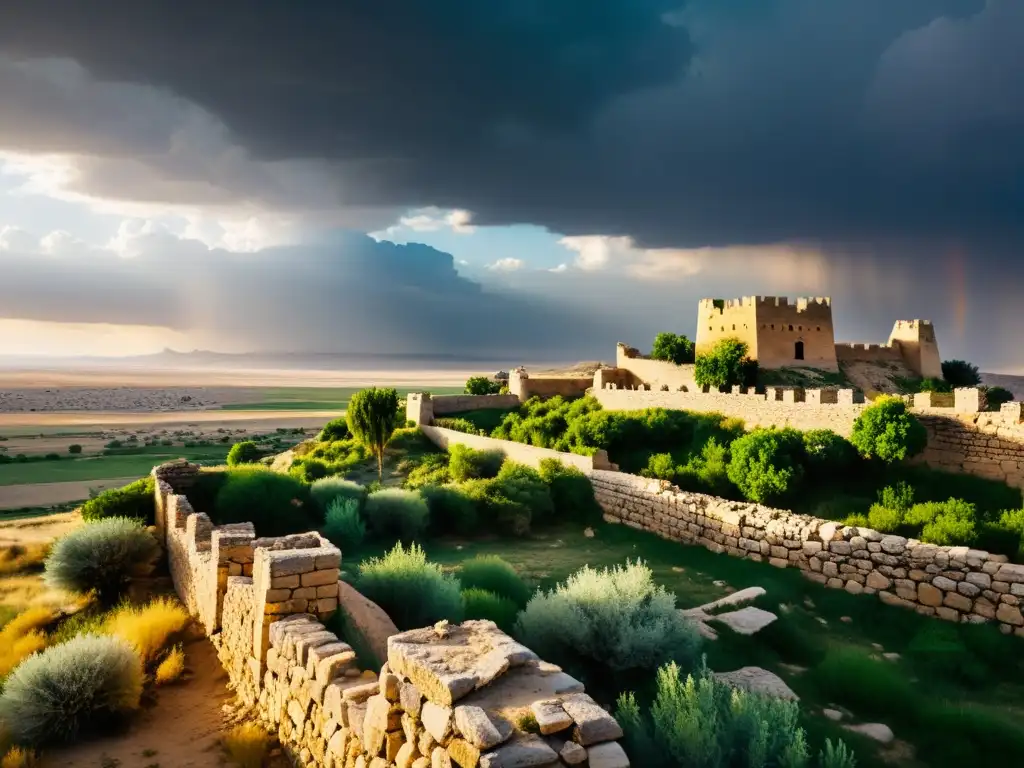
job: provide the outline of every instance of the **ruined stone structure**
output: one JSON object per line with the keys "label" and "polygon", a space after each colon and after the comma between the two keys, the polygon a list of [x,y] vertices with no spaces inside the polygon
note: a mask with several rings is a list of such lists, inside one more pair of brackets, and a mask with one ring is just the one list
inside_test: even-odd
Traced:
{"label": "ruined stone structure", "polygon": [[[592,768],[629,768],[630,763],[617,740],[623,735],[617,721],[588,696],[580,683],[501,632],[492,621],[469,621],[459,626],[440,625],[402,633],[392,627],[382,650],[387,659],[379,674],[361,670],[355,651],[324,625],[347,593],[370,603],[339,579],[341,552],[315,532],[276,538],[256,538],[251,523],[214,527],[206,515],[194,511],[185,493],[194,483],[201,469],[183,460],[155,467],[157,526],[166,539],[170,572],[181,600],[206,629],[240,699],[264,725],[275,731],[294,765],[330,768],[502,768],[588,764]],[[525,731],[518,725],[528,713],[538,723],[540,734]]]}
{"label": "ruined stone structure", "polygon": [[997,623],[1001,631],[1024,637],[1024,565],[1008,563],[1006,557],[964,547],[938,546],[813,517],[679,490],[669,483],[616,472],[596,471],[590,474],[597,498],[608,520],[655,533],[661,537],[781,567],[797,567],[815,582],[855,594],[876,594],[884,602],[951,621]]}
{"label": "ruined stone structure", "polygon": [[[747,344],[750,358],[757,360],[761,368],[806,367],[836,371],[840,362],[901,362],[912,372],[923,377],[941,377],[941,365],[934,328],[928,320],[900,320],[895,323],[887,344],[836,343],[832,317],[831,299],[827,297],[799,298],[793,303],[784,297],[749,296],[736,299],[704,299],[699,302],[695,347],[698,355],[708,352],[719,340],[736,337]],[[656,383],[643,379],[644,384]]]}
{"label": "ruined stone structure", "polygon": [[837,370],[830,298],[799,298],[792,305],[786,297],[749,296],[736,299],[702,299],[699,303],[695,346],[697,355],[709,352],[716,342],[728,338],[738,338],[747,344],[749,356],[765,368],[796,367],[811,367],[829,370]]}

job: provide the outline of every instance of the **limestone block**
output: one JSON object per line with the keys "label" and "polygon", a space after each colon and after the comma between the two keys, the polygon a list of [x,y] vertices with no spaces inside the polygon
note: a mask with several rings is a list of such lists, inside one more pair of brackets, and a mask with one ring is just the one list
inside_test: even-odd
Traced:
{"label": "limestone block", "polygon": [[438,746],[434,748],[431,757],[431,764],[432,768],[452,768],[452,763],[447,751],[442,747]]}
{"label": "limestone block", "polygon": [[946,593],[943,603],[944,605],[955,609],[962,612],[970,612],[972,607],[972,603],[971,599],[963,595],[954,592]]}
{"label": "limestone block", "polygon": [[338,571],[335,569],[327,569],[313,571],[301,574],[300,583],[304,587],[328,585],[332,584],[337,586],[338,578]]}
{"label": "limestone block", "polygon": [[985,573],[971,572],[966,575],[966,581],[979,587],[982,589],[988,589],[991,585],[992,580],[991,576]]}
{"label": "limestone block", "polygon": [[867,576],[866,585],[874,589],[881,590],[889,589],[893,581],[877,571],[871,571]]}
{"label": "limestone block", "polygon": [[716,678],[736,688],[740,688],[755,693],[762,694],[795,701],[799,698],[786,684],[783,680],[770,671],[757,667],[744,667],[731,672],[713,673]]}
{"label": "limestone block", "polygon": [[1019,627],[1024,625],[1024,618],[1019,607],[1003,602],[1001,602],[996,611],[996,619],[1004,623]]}
{"label": "limestone block", "polygon": [[438,745],[436,741],[425,729],[418,732],[417,741],[417,745],[421,754],[428,755],[432,755],[435,747]]}
{"label": "limestone block", "polygon": [[574,740],[581,745],[586,746],[600,742],[621,738],[623,734],[622,730],[616,720],[603,709],[588,695],[583,693],[566,696],[562,701],[563,710],[574,720]]}
{"label": "limestone block", "polygon": [[412,768],[415,760],[419,757],[419,753],[414,743],[407,742],[400,747],[394,760],[395,764],[398,768]]}
{"label": "limestone block", "polygon": [[559,756],[566,765],[577,765],[586,761],[588,756],[587,750],[574,742],[569,741],[565,743],[559,752]]}
{"label": "limestone block", "polygon": [[943,597],[942,591],[931,585],[926,582],[920,582],[918,585],[918,600],[922,605],[929,606],[941,606]]}
{"label": "limestone block", "polygon": [[880,543],[883,552],[892,555],[899,555],[904,553],[907,545],[907,538],[893,535],[888,535],[883,538]]}
{"label": "limestone block", "polygon": [[531,705],[531,710],[537,722],[542,735],[548,735],[562,731],[570,727],[574,722],[557,700],[543,700],[535,702]]}
{"label": "limestone block", "polygon": [[270,585],[271,589],[292,589],[300,587],[300,577],[297,573],[292,575],[272,577]]}
{"label": "limestone block", "polygon": [[543,740],[539,736],[532,734],[518,734],[513,740],[492,751],[480,756],[479,768],[539,768],[557,764],[558,754]]}
{"label": "limestone block", "polygon": [[452,739],[446,748],[452,762],[463,768],[475,768],[479,763],[481,753],[480,749],[465,739],[456,737]]}
{"label": "limestone block", "polygon": [[994,580],[1010,583],[1024,583],[1024,565],[1007,563],[1002,563],[994,576]]}
{"label": "limestone block", "polygon": [[401,731],[394,731],[386,733],[385,744],[385,754],[387,765],[394,763],[401,748],[405,742],[404,735]]}
{"label": "limestone block", "polygon": [[263,549],[258,551],[268,560],[270,574],[272,578],[308,573],[315,570],[315,558],[312,554],[300,550],[270,551]]}
{"label": "limestone block", "polygon": [[299,665],[304,666],[308,661],[308,654],[310,649],[316,647],[331,644],[335,644],[339,642],[338,638],[334,633],[321,629],[321,631],[304,634],[296,638],[294,643],[295,653],[295,660]]}
{"label": "limestone block", "polygon": [[425,730],[438,742],[444,742],[451,731],[452,721],[452,712],[450,708],[428,701],[423,704],[421,712],[422,723]]}
{"label": "limestone block", "polygon": [[[419,690],[413,683],[407,682],[403,682],[400,687],[399,698],[403,710],[413,717],[419,719],[422,705],[422,696]],[[426,751],[422,750],[425,755]]]}
{"label": "limestone block", "polygon": [[944,591],[956,591],[957,587],[957,583],[951,579],[941,576],[936,576],[932,581],[933,586]]}
{"label": "limestone block", "polygon": [[620,744],[616,742],[609,742],[590,747],[587,751],[589,768],[630,768],[629,760]]}
{"label": "limestone block", "polygon": [[345,701],[360,704],[364,702],[370,697],[379,693],[379,684],[376,681],[350,687],[343,690],[342,696]]}
{"label": "limestone block", "polygon": [[502,735],[494,725],[488,715],[482,708],[475,706],[457,706],[453,711],[455,727],[469,743],[480,750],[485,750],[497,745],[503,741]]}

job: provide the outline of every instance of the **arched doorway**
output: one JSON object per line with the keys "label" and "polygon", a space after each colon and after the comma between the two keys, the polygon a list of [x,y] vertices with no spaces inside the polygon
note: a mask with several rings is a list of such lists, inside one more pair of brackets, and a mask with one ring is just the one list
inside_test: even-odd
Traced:
{"label": "arched doorway", "polygon": [[794,358],[797,360],[804,360],[804,341],[795,341],[795,353]]}

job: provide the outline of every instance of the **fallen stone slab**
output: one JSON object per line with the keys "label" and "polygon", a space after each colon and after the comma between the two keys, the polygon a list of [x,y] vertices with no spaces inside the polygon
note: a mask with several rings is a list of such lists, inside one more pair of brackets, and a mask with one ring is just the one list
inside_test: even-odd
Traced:
{"label": "fallen stone slab", "polygon": [[710,617],[711,621],[723,623],[735,632],[744,635],[751,635],[755,634],[777,620],[777,616],[771,612],[755,607],[749,606],[739,610],[720,614]]}
{"label": "fallen stone slab", "polygon": [[630,762],[624,750],[618,742],[607,742],[590,747],[587,751],[588,762],[589,768],[630,768]]}
{"label": "fallen stone slab", "polygon": [[700,606],[700,610],[706,613],[709,613],[720,608],[738,606],[748,603],[766,594],[766,590],[758,586],[742,589],[710,603]]}
{"label": "fallen stone slab", "polygon": [[461,733],[465,740],[478,749],[485,750],[497,745],[503,741],[502,735],[482,708],[475,706],[459,706],[454,709],[454,721],[456,729]]}
{"label": "fallen stone slab", "polygon": [[459,626],[443,624],[430,628],[411,630],[388,638],[388,666],[395,673],[404,676],[414,684],[428,700],[449,707],[474,690],[488,685],[511,668],[540,659],[532,651],[515,641],[489,621],[468,621]]}
{"label": "fallen stone slab", "polygon": [[799,698],[780,677],[765,669],[751,666],[729,672],[713,673],[717,679],[733,687],[742,689],[753,693],[766,695],[797,702]]}
{"label": "fallen stone slab", "polygon": [[532,703],[531,709],[536,720],[541,734],[548,735],[562,731],[572,726],[573,720],[557,700],[543,700]]}
{"label": "fallen stone slab", "polygon": [[575,723],[574,733],[575,741],[585,747],[597,743],[621,738],[623,734],[622,728],[612,716],[602,708],[586,693],[568,695],[562,699],[562,707]]}
{"label": "fallen stone slab", "polygon": [[557,753],[538,736],[531,734],[518,734],[515,739],[496,749],[480,756],[479,768],[533,768],[546,767],[557,763],[559,758]]}

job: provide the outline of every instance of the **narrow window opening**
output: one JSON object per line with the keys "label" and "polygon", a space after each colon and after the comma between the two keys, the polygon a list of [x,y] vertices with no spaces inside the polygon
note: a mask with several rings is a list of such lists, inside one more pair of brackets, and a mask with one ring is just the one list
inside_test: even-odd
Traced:
{"label": "narrow window opening", "polygon": [[804,360],[804,341],[797,341],[795,344],[795,360]]}

